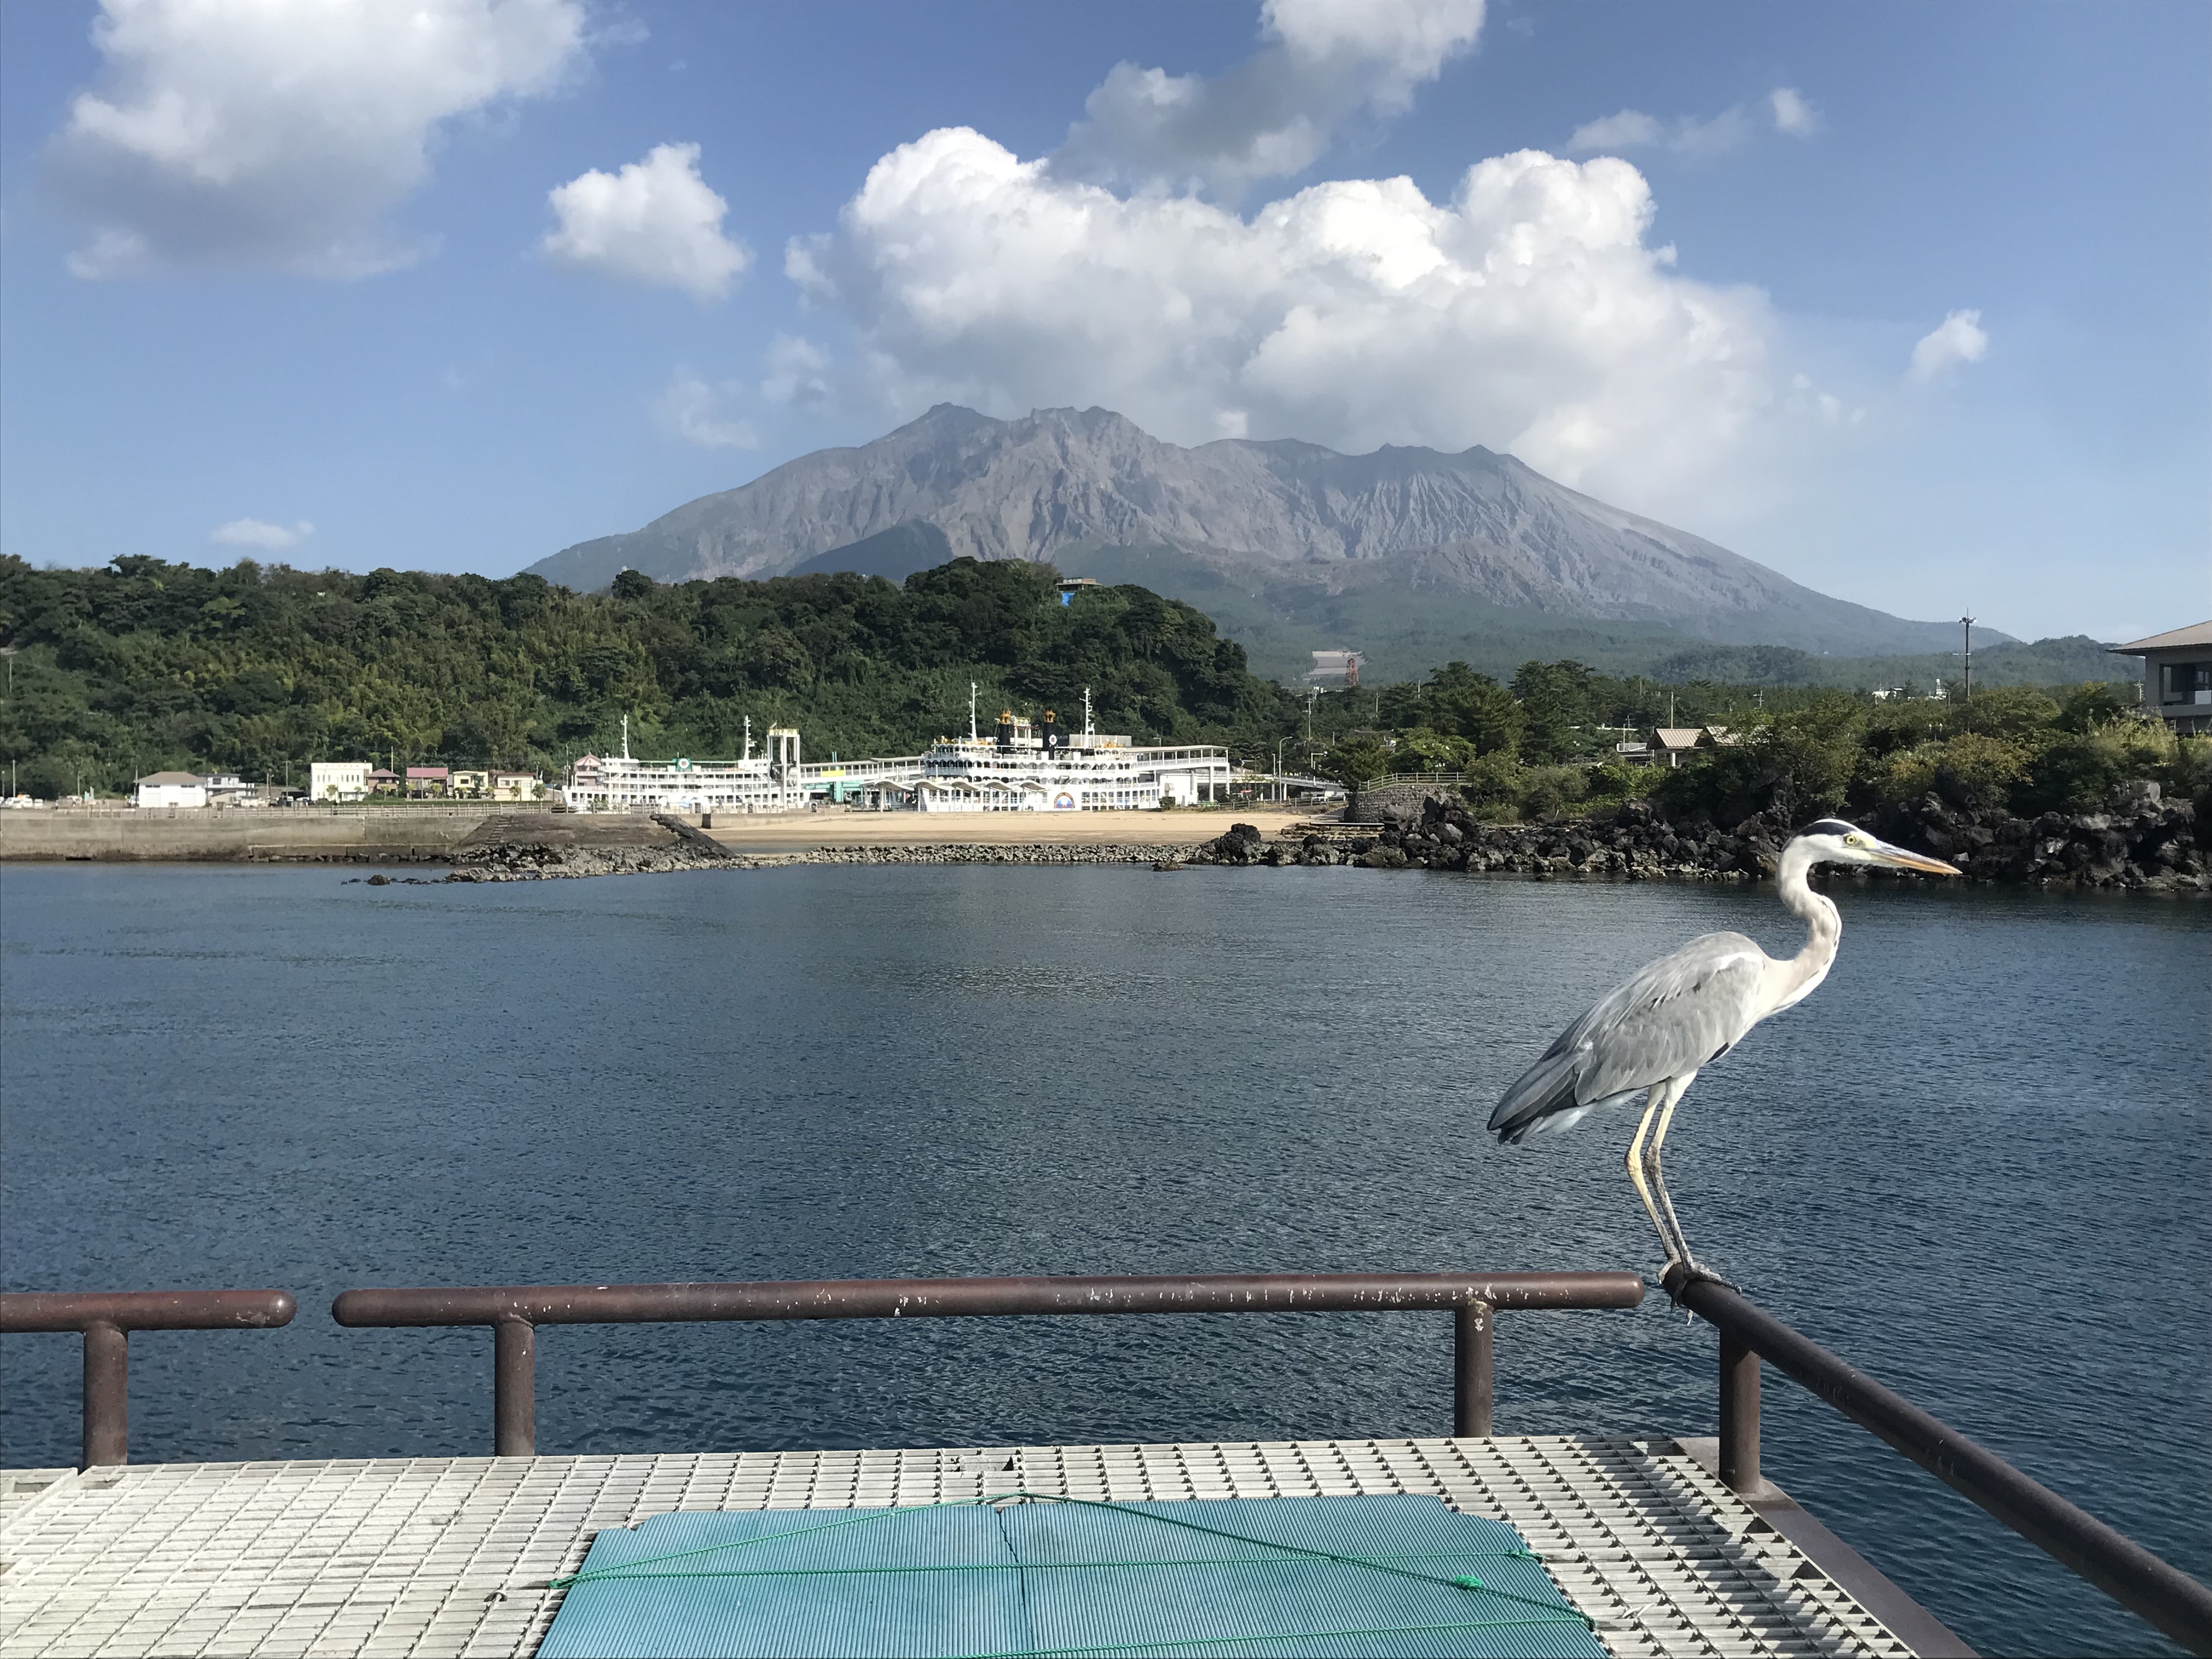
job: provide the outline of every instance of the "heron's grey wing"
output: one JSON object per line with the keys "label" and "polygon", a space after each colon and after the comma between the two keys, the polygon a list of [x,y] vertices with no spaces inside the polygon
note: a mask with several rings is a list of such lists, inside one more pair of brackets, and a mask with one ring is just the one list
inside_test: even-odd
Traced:
{"label": "heron's grey wing", "polygon": [[1487,1126],[1510,1145],[1535,1133],[1564,1129],[1601,1105],[1631,1097],[1650,1085],[1697,1069],[1734,1045],[1759,1018],[1768,959],[1753,941],[1738,933],[1706,934],[1640,969],[1572,1024],[1501,1099]]}

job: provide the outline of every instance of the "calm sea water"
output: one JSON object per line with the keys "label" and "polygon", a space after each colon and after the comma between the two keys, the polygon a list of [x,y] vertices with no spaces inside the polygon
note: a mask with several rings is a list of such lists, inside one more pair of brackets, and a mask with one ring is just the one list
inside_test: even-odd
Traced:
{"label": "calm sea water", "polygon": [[[139,1460],[478,1453],[489,1449],[488,1334],[340,1331],[325,1308],[348,1285],[1264,1269],[1654,1267],[1658,1248],[1619,1164],[1631,1121],[1595,1121],[1540,1149],[1501,1150],[1481,1132],[1491,1103],[1564,1022],[1633,966],[1700,932],[1736,927],[1784,951],[1798,941],[1769,890],[1538,883],[1336,870],[1155,874],[1143,868],[809,868],[498,886],[368,888],[325,870],[70,866],[0,870],[4,1277],[9,1287],[287,1286],[302,1310],[288,1331],[134,1338],[132,1453]],[[1693,1244],[1762,1303],[2185,1567],[2212,1571],[2207,996],[2212,906],[2149,899],[1844,887],[1842,959],[1825,988],[1700,1078],[1669,1141],[1671,1181]],[[540,1335],[539,1447],[549,1452],[1394,1435],[1449,1431],[1448,1316],[565,1328]],[[1767,1469],[1984,1652],[2163,1652],[2152,1633],[1809,1396],[1769,1376]],[[1498,1336],[1500,1430],[1712,1433],[1714,1340],[1654,1298],[1639,1312],[1508,1316]],[[0,1451],[15,1466],[74,1461],[75,1339],[8,1338]]]}

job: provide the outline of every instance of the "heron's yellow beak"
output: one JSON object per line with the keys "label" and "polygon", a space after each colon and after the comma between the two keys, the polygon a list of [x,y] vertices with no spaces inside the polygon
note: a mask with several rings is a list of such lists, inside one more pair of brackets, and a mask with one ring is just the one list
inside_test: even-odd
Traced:
{"label": "heron's yellow beak", "polygon": [[1878,849],[1881,860],[1890,866],[1933,874],[1957,876],[1963,873],[1951,864],[1883,842]]}

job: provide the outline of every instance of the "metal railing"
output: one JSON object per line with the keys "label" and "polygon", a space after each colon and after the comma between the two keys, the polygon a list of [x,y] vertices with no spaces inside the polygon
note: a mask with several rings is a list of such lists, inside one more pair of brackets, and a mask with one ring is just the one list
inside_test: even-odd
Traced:
{"label": "metal railing", "polygon": [[2212,1590],[1758,1307],[1732,1288],[1709,1279],[1692,1279],[1679,1266],[1669,1270],[1664,1284],[1674,1300],[1713,1324],[1720,1334],[1720,1472],[1726,1485],[1748,1496],[1765,1489],[1759,1470],[1759,1361],[1763,1358],[2088,1582],[2196,1654],[2212,1654]]}
{"label": "metal railing", "polygon": [[0,1292],[0,1332],[80,1332],[82,1336],[82,1396],[81,1469],[127,1462],[128,1334],[134,1330],[270,1328],[289,1324],[297,1307],[291,1293],[276,1290],[225,1290],[222,1291],[123,1292]]}
{"label": "metal railing", "polygon": [[[535,1341],[538,1325],[878,1318],[1452,1310],[1455,1316],[1454,1432],[1476,1437],[1492,1433],[1495,1315],[1504,1310],[1634,1308],[1645,1292],[1635,1273],[1233,1274],[348,1290],[331,1304],[336,1322],[351,1328],[490,1327],[495,1334],[494,1439],[496,1455],[531,1455],[535,1450]],[[1690,1279],[1678,1267],[1666,1279],[1668,1293],[1719,1331],[1719,1471],[1724,1483],[1754,1504],[1780,1497],[1760,1475],[1760,1360],[1767,1361],[2191,1651],[2212,1656],[2212,1591],[1715,1280]],[[0,1332],[80,1331],[83,1337],[83,1468],[121,1463],[126,1459],[127,1333],[135,1329],[265,1328],[289,1323],[295,1303],[281,1290],[119,1293],[0,1293]]]}
{"label": "metal railing", "polygon": [[494,1455],[532,1455],[535,1447],[535,1332],[538,1325],[1005,1316],[1082,1316],[1228,1313],[1455,1311],[1455,1432],[1471,1437],[1492,1433],[1495,1314],[1503,1310],[1632,1308],[1642,1301],[1646,1286],[1633,1272],[1595,1273],[1237,1274],[711,1283],[455,1289],[356,1289],[340,1293],[331,1309],[336,1322],[350,1328],[489,1326],[495,1333]]}
{"label": "metal railing", "polygon": [[1466,782],[1468,775],[1461,770],[1437,770],[1388,774],[1357,786],[1358,792],[1363,793],[1389,787],[1454,787]]}

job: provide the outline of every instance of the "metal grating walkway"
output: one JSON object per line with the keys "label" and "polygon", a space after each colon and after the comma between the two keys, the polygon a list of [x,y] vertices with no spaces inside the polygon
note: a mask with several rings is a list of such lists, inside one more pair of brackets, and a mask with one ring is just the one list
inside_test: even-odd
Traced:
{"label": "metal grating walkway", "polygon": [[855,1508],[939,1501],[1020,1487],[1119,1500],[1413,1492],[1508,1522],[1528,1539],[1571,1602],[1598,1621],[1598,1640],[1621,1656],[1907,1656],[1908,1649],[1815,1564],[1673,1441],[1502,1437],[1498,1438],[153,1465],[87,1471],[0,1471],[0,1656],[501,1655],[532,1653],[558,1606],[546,1579],[578,1570],[595,1532],[674,1510]]}

